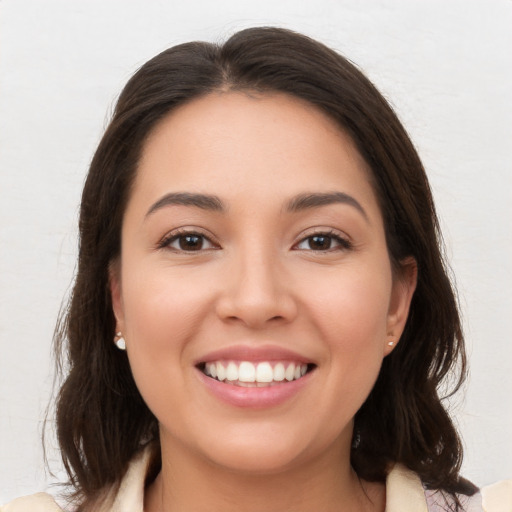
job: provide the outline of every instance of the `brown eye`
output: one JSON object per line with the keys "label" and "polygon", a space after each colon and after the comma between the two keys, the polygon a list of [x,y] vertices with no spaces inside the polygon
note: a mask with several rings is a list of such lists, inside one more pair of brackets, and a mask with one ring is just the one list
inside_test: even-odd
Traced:
{"label": "brown eye", "polygon": [[313,250],[326,250],[330,249],[333,241],[332,237],[324,235],[315,235],[307,239],[309,248]]}
{"label": "brown eye", "polygon": [[199,235],[190,234],[192,235],[183,235],[178,237],[177,241],[180,249],[187,251],[194,251],[202,249],[203,243],[204,238]]}
{"label": "brown eye", "polygon": [[163,240],[159,245],[160,248],[167,248],[177,252],[198,252],[218,247],[210,241],[207,237],[199,233],[192,232],[184,233],[174,234]]}
{"label": "brown eye", "polygon": [[323,233],[318,233],[307,237],[302,240],[296,245],[296,249],[308,251],[329,251],[350,249],[352,245],[349,241],[335,234]]}

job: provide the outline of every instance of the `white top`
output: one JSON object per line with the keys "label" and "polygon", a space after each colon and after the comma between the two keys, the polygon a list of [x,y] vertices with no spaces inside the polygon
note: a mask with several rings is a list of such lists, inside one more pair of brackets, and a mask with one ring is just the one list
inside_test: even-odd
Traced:
{"label": "white top", "polygon": [[[413,472],[400,465],[396,465],[389,474],[386,481],[386,512],[445,512],[445,502],[441,495],[435,491],[425,491],[418,476]],[[126,474],[121,483],[118,493],[109,505],[96,512],[143,512],[144,490],[144,482],[150,454],[148,449],[132,461]],[[512,512],[512,480],[506,480],[482,489],[481,493],[469,498],[462,496],[462,503],[466,512]],[[65,512],[56,503],[51,496],[45,493],[41,493],[30,496],[19,498],[0,508],[0,512]]]}

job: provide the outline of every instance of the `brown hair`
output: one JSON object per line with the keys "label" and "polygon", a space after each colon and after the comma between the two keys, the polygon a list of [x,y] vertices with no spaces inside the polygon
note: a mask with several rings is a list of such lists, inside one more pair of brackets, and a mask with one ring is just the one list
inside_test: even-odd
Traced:
{"label": "brown hair", "polygon": [[352,464],[361,479],[383,481],[391,463],[400,462],[417,473],[426,486],[450,492],[474,493],[474,487],[459,477],[462,454],[461,442],[437,392],[447,376],[456,391],[464,379],[466,362],[456,299],[440,251],[439,227],[425,171],[408,136],[393,111],[369,80],[349,61],[318,42],[288,30],[273,28],[253,28],[236,33],[221,46],[197,41],[170,48],[143,65],[129,81],[120,96],[111,121],[94,155],[83,191],[79,221],[80,239],[78,269],[67,315],[55,338],[58,353],[67,348],[66,365],[70,369],[57,400],[57,429],[63,460],[80,503],[91,503],[107,486],[119,483],[131,458],[146,442],[158,442],[158,422],[143,401],[134,383],[126,355],[118,351],[112,343],[115,325],[108,283],[110,265],[118,258],[123,215],[144,142],[159,121],[175,107],[216,90],[231,90],[286,93],[311,103],[337,122],[353,139],[372,172],[374,187],[382,210],[390,258],[396,269],[404,257],[413,256],[418,264],[418,281],[405,331],[395,351],[385,360],[374,388],[356,416]]}

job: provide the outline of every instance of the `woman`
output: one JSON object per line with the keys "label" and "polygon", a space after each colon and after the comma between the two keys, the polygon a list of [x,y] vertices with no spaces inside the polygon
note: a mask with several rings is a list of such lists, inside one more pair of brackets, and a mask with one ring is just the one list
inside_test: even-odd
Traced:
{"label": "woman", "polygon": [[[465,376],[465,355],[456,301],[440,255],[438,226],[428,182],[419,159],[405,131],[384,99],[353,65],[319,43],[284,29],[260,28],[238,32],[222,46],[196,42],[171,48],[145,64],[126,85],[91,165],[81,203],[79,267],[69,309],[57,342],[60,349],[66,345],[70,371],[57,399],[58,440],[74,492],[75,510],[84,511],[347,510],[361,511],[482,510],[481,497],[474,486],[459,476],[462,450],[458,435],[436,391],[445,378],[456,376],[455,392]],[[15,501],[1,510],[60,510],[47,495]],[[500,510],[493,504],[504,491],[502,487],[484,493],[485,510]]]}

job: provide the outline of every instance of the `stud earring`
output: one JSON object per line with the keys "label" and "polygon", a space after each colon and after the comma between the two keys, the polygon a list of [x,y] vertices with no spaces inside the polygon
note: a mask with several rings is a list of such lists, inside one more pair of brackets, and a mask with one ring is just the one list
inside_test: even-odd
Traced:
{"label": "stud earring", "polygon": [[391,347],[394,346],[394,341],[390,341],[386,344],[389,344],[387,345]]}
{"label": "stud earring", "polygon": [[121,332],[120,331],[116,333],[114,340],[115,345],[116,345],[119,350],[126,350],[126,343],[124,338],[123,337]]}

